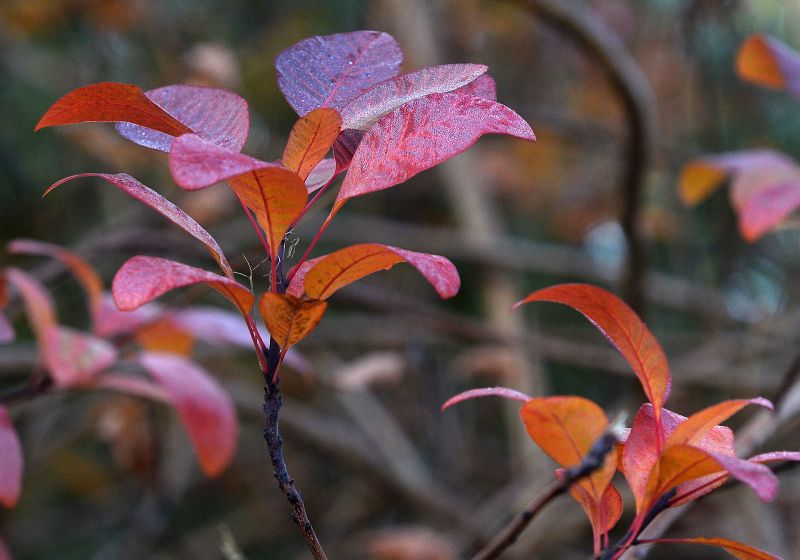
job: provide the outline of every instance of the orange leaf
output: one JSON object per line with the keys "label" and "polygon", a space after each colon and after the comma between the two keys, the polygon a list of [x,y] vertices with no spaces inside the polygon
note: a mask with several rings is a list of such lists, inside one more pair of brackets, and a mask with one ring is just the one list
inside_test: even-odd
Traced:
{"label": "orange leaf", "polygon": [[165,318],[145,325],[136,332],[136,340],[145,350],[153,352],[165,352],[185,356],[190,356],[194,344],[194,340],[193,336],[183,329],[178,326],[169,316]]}
{"label": "orange leaf", "polygon": [[515,304],[514,308],[526,303],[537,301],[550,301],[570,306],[580,312],[602,332],[630,364],[642,384],[644,391],[655,409],[657,429],[661,430],[659,420],[661,409],[670,392],[671,380],[667,359],[659,343],[635,312],[624,302],[613,294],[601,288],[585,284],[562,284],[534,292]]}
{"label": "orange leaf", "polygon": [[772,405],[768,400],[760,398],[745,400],[729,400],[708,407],[690,416],[673,431],[666,440],[665,447],[669,447],[673,445],[696,445],[717,425],[736,413],[749,404],[759,405],[772,410]]}
{"label": "orange leaf", "polygon": [[612,529],[620,519],[623,511],[623,505],[621,495],[612,483],[607,486],[600,501],[595,501],[587,490],[584,484],[577,483],[570,486],[570,495],[580,504],[590,521],[593,531],[595,553],[599,554],[601,547],[601,537]]}
{"label": "orange leaf", "polygon": [[693,206],[698,204],[710,196],[716,188],[720,186],[727,177],[727,173],[716,166],[702,161],[693,161],[686,165],[682,170],[678,185],[679,193],[682,201],[688,206]]}
{"label": "orange leaf", "polygon": [[[309,269],[302,280],[307,295],[314,299],[326,299],[341,288],[380,270],[388,270],[397,263],[406,262],[415,267],[434,287],[439,295],[444,298],[452,297],[459,289],[460,281],[457,271],[450,261],[440,256],[414,252],[380,244],[353,245],[319,258],[313,267]],[[296,277],[304,271],[301,266]]]}
{"label": "orange leaf", "polygon": [[741,78],[754,83],[772,88],[785,89],[796,95],[800,92],[800,86],[797,81],[800,70],[800,53],[775,38],[762,35],[754,35],[747,39],[741,46],[736,59],[736,69]]}
{"label": "orange leaf", "polygon": [[270,335],[274,338],[283,352],[304,338],[318,325],[327,307],[327,303],[319,300],[303,300],[287,294],[270,293],[264,294],[260,301],[259,307]]}
{"label": "orange leaf", "polygon": [[304,181],[314,167],[328,154],[340,131],[342,121],[338,112],[330,108],[319,108],[309,113],[297,121],[292,129],[283,154],[282,160],[285,167],[297,173]]}
{"label": "orange leaf", "polygon": [[229,183],[231,187],[241,199],[254,213],[259,224],[266,233],[271,252],[271,258],[275,258],[278,246],[289,228],[305,207],[307,196],[307,190],[304,182],[298,174],[292,171],[278,167],[266,167],[230,178]]}
{"label": "orange leaf", "polygon": [[645,543],[663,543],[686,544],[701,544],[721,547],[733,556],[741,560],[782,560],[777,556],[773,555],[761,550],[739,542],[724,538],[707,538],[697,537],[695,538],[668,538],[639,541]]}
{"label": "orange leaf", "polygon": [[174,136],[192,131],[160,107],[146,96],[142,89],[135,85],[112,82],[103,82],[85,86],[69,92],[54,103],[36,125],[35,130],[46,127],[88,122],[130,122]]}

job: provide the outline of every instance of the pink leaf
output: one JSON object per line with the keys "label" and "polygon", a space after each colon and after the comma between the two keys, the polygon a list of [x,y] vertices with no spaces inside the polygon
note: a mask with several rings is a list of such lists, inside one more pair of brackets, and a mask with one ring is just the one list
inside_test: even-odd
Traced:
{"label": "pink leaf", "polygon": [[52,377],[56,384],[61,387],[71,387],[85,385],[92,382],[97,374],[112,364],[116,362],[118,356],[115,347],[105,340],[61,326],[53,326],[48,329],[46,335],[46,343],[43,350],[45,362]]}
{"label": "pink leaf", "polygon": [[188,432],[202,470],[209,477],[220,475],[230,463],[234,456],[238,434],[238,427],[235,410],[229,396],[206,371],[196,364],[178,356],[164,354],[147,353],[138,358],[142,365],[168,395]]}
{"label": "pink leaf", "polygon": [[235,280],[177,262],[156,257],[139,256],[129,259],[119,270],[112,281],[112,293],[116,304],[121,311],[133,310],[173,289],[199,283],[206,283],[219,292],[233,303],[244,316],[248,313],[254,302],[253,294]]}
{"label": "pink leaf", "polygon": [[644,539],[640,540],[641,543],[689,544],[697,544],[713,546],[718,546],[740,560],[782,560],[778,557],[766,552],[730,539],[716,537],[712,538],[694,537],[696,538],[674,538]]}
{"label": "pink leaf", "polygon": [[761,454],[751,457],[748,461],[759,463],[768,463],[786,461],[791,461],[795,462],[800,461],[800,452],[782,451],[775,451]]}
{"label": "pink leaf", "polygon": [[386,33],[374,31],[356,31],[324,36],[317,36],[302,40],[278,54],[275,60],[279,88],[288,102],[301,117],[318,107],[330,107],[339,110],[361,93],[373,85],[397,75],[402,61],[402,53],[395,39]]}
{"label": "pink leaf", "polygon": [[445,402],[441,407],[442,411],[454,405],[470,399],[492,396],[494,396],[525,402],[531,400],[530,396],[512,389],[503,387],[491,387],[487,388],[482,388],[467,390],[452,397]]}
{"label": "pink leaf", "polygon": [[406,103],[433,93],[444,93],[455,90],[470,83],[486,72],[487,66],[475,64],[450,64],[425,68],[380,82],[366,91],[342,108],[341,113],[343,129],[353,129],[366,130],[383,116]]}
{"label": "pink leaf", "polygon": [[483,74],[473,81],[455,90],[456,93],[462,93],[493,100],[497,100],[496,84],[493,78],[487,74]]}
{"label": "pink leaf", "polygon": [[4,313],[0,312],[0,344],[4,344],[12,342],[15,340],[15,332],[13,326],[7,318]]}
{"label": "pink leaf", "polygon": [[[244,146],[249,130],[249,116],[247,103],[241,96],[229,91],[215,88],[183,85],[171,85],[145,92],[146,96],[197,135],[221,147],[238,152]],[[174,137],[152,129],[127,122],[120,122],[116,126],[118,132],[124,137],[142,146],[168,152]]]}
{"label": "pink leaf", "polygon": [[264,162],[246,155],[222,148],[211,142],[191,134],[186,134],[176,139],[173,143],[169,158],[169,164],[175,182],[181,187],[188,190],[197,190],[207,187],[231,177],[266,167],[281,167],[276,164]]}
{"label": "pink leaf", "polygon": [[475,143],[480,136],[490,133],[507,134],[529,140],[536,140],[533,132],[528,124],[511,109],[493,101],[459,93],[434,94],[409,102],[382,118],[366,132],[353,157],[350,168],[337,198],[335,208],[340,207],[347,199],[391,187],[466,150]]}
{"label": "pink leaf", "polygon": [[89,177],[98,177],[121,189],[131,196],[139,200],[177,225],[204,244],[222,269],[226,276],[232,277],[233,273],[230,265],[217,242],[206,230],[187,214],[173,203],[127,174],[111,174],[87,173],[64,178],[53,185],[45,192],[45,196],[59,185],[76,178]]}
{"label": "pink leaf", "polygon": [[0,540],[0,560],[12,560],[11,554],[10,553],[8,549],[2,540],[1,538]]}
{"label": "pink leaf", "polygon": [[305,181],[308,193],[311,194],[319,189],[329,182],[336,172],[336,160],[331,158],[321,160],[312,170]]}
{"label": "pink leaf", "polygon": [[[23,461],[22,448],[18,437],[13,427],[8,410],[0,405],[0,504],[8,508],[13,507],[17,502],[21,491],[23,468]],[[2,559],[2,550],[0,546],[0,559]]]}
{"label": "pink leaf", "polygon": [[745,202],[739,213],[739,227],[744,238],[749,241],[754,241],[776,227],[790,214],[800,206],[800,173],[796,180],[792,181],[766,185],[757,192],[753,193]]}
{"label": "pink leaf", "polygon": [[47,331],[56,324],[56,318],[54,305],[49,294],[41,284],[26,273],[15,268],[8,268],[5,272],[5,276],[10,285],[18,291],[23,300],[28,320],[32,327],[40,347],[44,348],[47,344],[46,335]]}

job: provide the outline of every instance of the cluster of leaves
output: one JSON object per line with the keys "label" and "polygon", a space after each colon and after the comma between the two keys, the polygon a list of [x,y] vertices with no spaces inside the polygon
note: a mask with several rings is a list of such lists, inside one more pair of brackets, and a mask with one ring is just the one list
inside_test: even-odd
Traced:
{"label": "cluster of leaves", "polygon": [[[792,158],[780,152],[769,149],[757,149],[702,156],[685,165],[680,179],[679,188],[681,197],[687,205],[697,205],[730,177],[730,197],[732,205],[738,216],[740,233],[747,241],[754,241],[782,224],[800,205],[800,165]],[[800,99],[800,53],[774,38],[760,35],[755,35],[746,40],[740,48],[736,61],[736,70],[743,79],[761,85],[786,91],[795,98]]]}
{"label": "cluster of leaves", "polygon": [[[638,539],[642,530],[664,509],[688,503],[714,490],[731,478],[749,485],[763,501],[773,500],[779,483],[765,463],[800,460],[800,452],[776,452],[757,455],[746,460],[735,457],[733,431],[719,424],[749,404],[770,408],[772,403],[762,398],[723,401],[686,417],[664,408],[670,392],[671,376],[665,354],[657,340],[633,310],[615,295],[601,288],[583,284],[563,284],[533,292],[514,306],[541,301],[560,303],[576,309],[601,331],[629,363],[640,382],[648,401],[635,414],[630,428],[619,434],[617,447],[608,454],[602,466],[570,487],[570,493],[585,511],[591,523],[594,536],[594,553],[610,560],[616,559],[632,546],[645,542]],[[555,476],[562,476],[565,469],[580,465],[594,444],[608,428],[609,422],[602,408],[590,400],[577,396],[532,397],[506,388],[471,389],[444,403],[443,408],[471,398],[495,395],[522,401],[521,418],[530,437],[561,467]],[[623,474],[635,500],[636,514],[627,532],[616,545],[609,545],[609,532],[622,516],[622,498],[611,481],[618,469]],[[740,543],[722,538],[684,538],[657,541],[718,545],[740,559],[768,559],[774,556]]]}

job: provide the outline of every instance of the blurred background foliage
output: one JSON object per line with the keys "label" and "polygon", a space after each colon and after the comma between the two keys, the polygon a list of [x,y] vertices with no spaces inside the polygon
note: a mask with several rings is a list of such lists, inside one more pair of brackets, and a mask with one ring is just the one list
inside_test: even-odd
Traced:
{"label": "blurred background foliage", "polygon": [[[560,281],[593,281],[619,292],[627,242],[620,223],[622,170],[629,155],[623,105],[597,60],[549,20],[501,0],[296,0],[3,0],[0,7],[0,240],[26,236],[66,245],[88,258],[108,280],[125,258],[140,251],[204,264],[202,252],[164,222],[106,185],[86,180],[41,199],[44,188],[64,176],[86,171],[130,173],[183,207],[216,235],[239,271],[262,258],[231,196],[221,187],[185,194],[172,184],[164,155],[125,142],[107,125],[83,125],[33,134],[33,126],[50,103],[74,87],[103,80],[135,83],[147,89],[173,83],[205,84],[233,89],[249,101],[252,123],[245,152],[267,160],[278,159],[295,116],[277,90],[272,62],[278,51],[307,36],[373,27],[396,35],[406,53],[406,69],[442,62],[485,62],[498,83],[498,99],[524,115],[539,136],[537,145],[490,137],[440,172],[426,172],[400,187],[351,202],[321,248],[375,240],[451,257],[462,273],[464,288],[456,300],[441,305],[412,273],[395,270],[338,295],[319,330],[299,347],[311,366],[286,375],[285,454],[332,558],[451,559],[466,554],[551,479],[553,465],[536,453],[516,419],[516,407],[490,401],[470,403],[440,415],[438,405],[460,389],[498,383],[537,393],[568,392],[596,398],[608,410],[634,410],[643,399],[633,377],[600,337],[576,314],[553,306],[532,307],[511,317],[507,305],[534,289]],[[676,377],[672,408],[685,414],[723,398],[774,394],[798,351],[800,246],[795,223],[750,245],[741,240],[724,189],[696,209],[683,208],[674,189],[682,164],[699,154],[767,146],[800,156],[800,105],[785,94],[743,83],[733,72],[734,53],[747,35],[766,32],[800,47],[800,3],[777,0],[592,0],[573,4],[623,42],[652,86],[659,133],[640,191],[638,231],[645,255],[643,315],[666,349]],[[261,434],[259,376],[251,356],[196,349],[206,366],[224,381],[240,405],[240,448],[234,466],[216,481],[202,480],[185,438],[169,412],[131,398],[100,394],[51,395],[12,408],[27,460],[23,498],[16,510],[0,512],[0,532],[17,559],[194,558],[305,558],[303,548],[272,479]],[[796,559],[800,556],[800,479],[788,471],[778,502],[767,507],[739,488],[704,501],[678,521],[674,534],[732,537]],[[542,517],[508,558],[588,558],[590,530],[576,504],[563,500]],[[40,263],[0,256],[0,264],[19,263],[47,278],[66,324],[86,325],[81,296],[74,283]],[[0,349],[0,385],[24,381],[35,358],[25,341]],[[765,448],[797,449],[797,421],[787,417]],[[717,558],[706,550],[681,549],[682,558]],[[297,230],[301,251],[313,230]],[[674,558],[675,550],[666,549],[650,557]]]}

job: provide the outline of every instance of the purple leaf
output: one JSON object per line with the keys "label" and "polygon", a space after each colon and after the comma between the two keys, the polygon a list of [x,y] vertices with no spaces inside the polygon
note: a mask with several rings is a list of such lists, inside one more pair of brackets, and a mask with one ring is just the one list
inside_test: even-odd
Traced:
{"label": "purple leaf", "polygon": [[497,98],[496,84],[493,78],[487,74],[483,74],[473,81],[453,91],[456,93],[462,93],[491,100],[496,100]]}
{"label": "purple leaf", "polygon": [[[18,500],[21,490],[23,467],[23,458],[21,444],[12,424],[8,410],[0,405],[0,504],[8,508],[13,507]],[[0,558],[2,558],[2,546],[0,542]]]}
{"label": "purple leaf", "polygon": [[246,155],[222,148],[211,142],[191,134],[181,136],[174,141],[169,158],[169,164],[175,182],[181,187],[188,190],[196,190],[204,188],[229,178],[251,171],[268,167],[281,167],[277,164],[264,162]]}
{"label": "purple leaf", "polygon": [[355,153],[365,133],[359,130],[344,130],[339,136],[333,146],[333,150],[337,173],[349,167]]}
{"label": "purple leaf", "polygon": [[353,129],[366,130],[383,116],[406,103],[433,93],[444,93],[455,90],[472,82],[487,71],[487,66],[476,64],[450,64],[425,68],[381,82],[366,91],[342,108],[341,113],[343,129]]}
{"label": "purple leaf", "polygon": [[[178,121],[182,123],[199,136],[221,147],[238,152],[244,146],[249,130],[249,116],[247,102],[237,94],[226,90],[207,87],[180,85],[171,85],[145,92],[146,96]],[[145,147],[168,152],[174,136],[135,124],[120,121],[116,126],[118,132],[125,138]]]}
{"label": "purple leaf", "polygon": [[232,277],[233,273],[230,265],[217,242],[202,226],[177,206],[159,194],[125,173],[116,174],[86,173],[65,178],[57,182],[45,191],[45,195],[65,182],[78,178],[87,177],[98,177],[116,186],[138,200],[147,205],[183,229],[204,244],[222,269],[226,276]]}
{"label": "purple leaf", "polygon": [[494,396],[525,402],[531,400],[530,396],[515,390],[503,387],[491,387],[487,388],[482,388],[467,390],[452,397],[445,402],[441,407],[442,411],[454,405],[470,399],[492,396]]}
{"label": "purple leaf", "polygon": [[782,451],[776,451],[772,452],[769,452],[757,455],[747,460],[757,463],[768,463],[786,461],[794,461],[792,462],[800,461],[800,452]]}
{"label": "purple leaf", "polygon": [[0,311],[0,344],[4,344],[12,342],[15,340],[15,332],[12,325],[5,315]]}
{"label": "purple leaf", "polygon": [[506,106],[493,101],[459,93],[444,93],[430,95],[407,103],[381,119],[366,132],[350,164],[350,168],[336,201],[335,208],[340,207],[347,199],[394,186],[423,171],[464,151],[475,143],[480,136],[489,133],[507,134],[529,140],[536,140],[529,125],[517,114]]}
{"label": "purple leaf", "polygon": [[317,36],[302,40],[278,54],[275,61],[279,87],[287,101],[301,117],[318,107],[329,107],[339,110],[371,86],[397,75],[402,62],[402,53],[395,39],[386,33],[374,31],[357,31],[324,36]]}
{"label": "purple leaf", "polygon": [[336,162],[332,157],[321,161],[312,169],[305,181],[308,194],[315,192],[329,182],[336,172]]}

